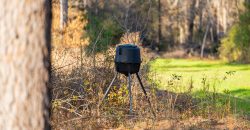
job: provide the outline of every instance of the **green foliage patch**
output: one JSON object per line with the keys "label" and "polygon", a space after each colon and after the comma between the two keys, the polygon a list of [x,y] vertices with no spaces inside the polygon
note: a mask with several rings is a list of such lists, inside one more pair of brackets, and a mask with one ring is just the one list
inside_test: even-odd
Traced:
{"label": "green foliage patch", "polygon": [[109,45],[113,45],[118,44],[121,36],[122,36],[123,32],[122,28],[112,19],[109,17],[104,16],[106,15],[95,15],[91,13],[90,13],[87,15],[88,23],[85,29],[86,29],[87,35],[86,37],[89,37],[89,44],[86,48],[86,50],[87,54],[94,53],[104,52],[108,49]]}
{"label": "green foliage patch", "polygon": [[[235,105],[231,107],[237,108],[237,110],[247,112],[250,116],[250,64],[231,64],[218,60],[213,61],[209,60],[200,60],[178,59],[156,59],[150,63],[150,74],[154,73],[149,78],[158,84],[158,88],[162,90],[166,90],[171,91],[177,93],[189,93],[195,97],[203,100],[207,103],[211,102],[211,104],[215,105],[214,102],[226,105],[224,102],[230,102],[230,105]],[[158,79],[154,80],[151,79]]]}
{"label": "green foliage patch", "polygon": [[229,61],[232,62],[250,63],[250,4],[245,3],[246,9],[246,11],[240,17],[240,21],[230,29],[228,35],[223,39],[222,39],[220,48],[219,49],[220,53],[220,57]]}

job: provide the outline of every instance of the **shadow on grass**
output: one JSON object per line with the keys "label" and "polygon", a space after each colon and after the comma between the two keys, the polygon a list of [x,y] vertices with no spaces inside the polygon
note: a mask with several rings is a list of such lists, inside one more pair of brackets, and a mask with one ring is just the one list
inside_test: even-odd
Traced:
{"label": "shadow on grass", "polygon": [[[231,113],[232,112],[234,113],[232,114],[242,115],[246,117],[247,117],[248,120],[250,120],[250,99],[249,101],[250,90],[246,89],[239,89],[237,90],[229,91],[225,93],[210,92],[198,91],[192,94],[194,97],[200,100],[206,100],[211,103],[211,105],[222,104],[226,104],[226,103],[230,104]],[[249,95],[244,97],[245,98],[241,98],[234,96],[236,95],[245,94],[244,93]],[[215,104],[212,104],[213,102]]]}
{"label": "shadow on grass", "polygon": [[230,62],[232,63],[225,63],[225,65],[236,66],[249,66],[250,68],[250,65],[248,64],[240,63],[234,62]]}
{"label": "shadow on grass", "polygon": [[237,96],[243,97],[243,99],[250,101],[250,89],[237,89],[235,90],[228,91],[230,92],[230,94]]}

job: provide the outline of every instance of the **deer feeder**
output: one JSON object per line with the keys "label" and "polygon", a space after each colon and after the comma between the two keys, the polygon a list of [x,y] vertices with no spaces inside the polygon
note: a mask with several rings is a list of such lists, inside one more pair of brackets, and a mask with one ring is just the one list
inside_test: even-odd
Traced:
{"label": "deer feeder", "polygon": [[125,75],[128,76],[128,74],[131,74],[138,73],[140,68],[141,61],[140,50],[137,46],[130,44],[123,44],[125,45],[121,45],[116,48],[115,63],[115,65],[116,71]]}
{"label": "deer feeder", "polygon": [[117,72],[116,73],[113,79],[107,89],[104,95],[104,96],[99,104],[100,106],[101,104],[107,96],[110,90],[112,85],[117,77],[118,73],[124,74],[127,78],[128,83],[129,97],[130,110],[130,114],[132,114],[132,91],[131,78],[131,74],[136,74],[136,76],[139,82],[145,96],[150,106],[151,110],[155,117],[155,114],[152,108],[151,103],[148,96],[147,97],[147,93],[144,87],[140,77],[138,73],[140,69],[141,62],[140,49],[136,45],[129,44],[125,44],[117,46],[116,50],[115,61],[115,68]]}

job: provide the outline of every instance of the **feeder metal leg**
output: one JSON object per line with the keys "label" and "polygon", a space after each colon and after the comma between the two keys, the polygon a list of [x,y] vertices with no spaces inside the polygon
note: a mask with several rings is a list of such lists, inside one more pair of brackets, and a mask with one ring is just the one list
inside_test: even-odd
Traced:
{"label": "feeder metal leg", "polygon": [[128,84],[129,94],[129,100],[130,108],[130,112],[128,113],[132,114],[132,94],[131,81],[131,76],[129,72],[128,74],[128,78],[127,76],[128,80]]}
{"label": "feeder metal leg", "polygon": [[113,83],[117,77],[118,73],[116,73],[114,77],[106,91],[104,96],[101,101],[99,105],[100,106],[107,96],[109,92],[111,87],[113,84]]}
{"label": "feeder metal leg", "polygon": [[150,106],[152,112],[155,117],[156,117],[156,115],[152,108],[152,106],[150,100],[144,87],[140,78],[139,74],[137,72],[136,74],[137,78],[139,82],[144,94]]}

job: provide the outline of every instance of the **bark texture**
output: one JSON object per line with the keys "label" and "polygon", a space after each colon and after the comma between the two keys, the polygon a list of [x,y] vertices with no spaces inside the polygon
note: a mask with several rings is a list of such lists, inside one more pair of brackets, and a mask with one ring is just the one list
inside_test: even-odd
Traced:
{"label": "bark texture", "polygon": [[49,63],[50,55],[50,37],[51,15],[51,0],[0,0],[0,7],[2,11],[0,11],[0,85],[0,100],[1,104],[0,111],[0,130],[35,130],[50,129],[49,120],[49,104],[50,98],[47,86],[49,79],[50,61]]}

